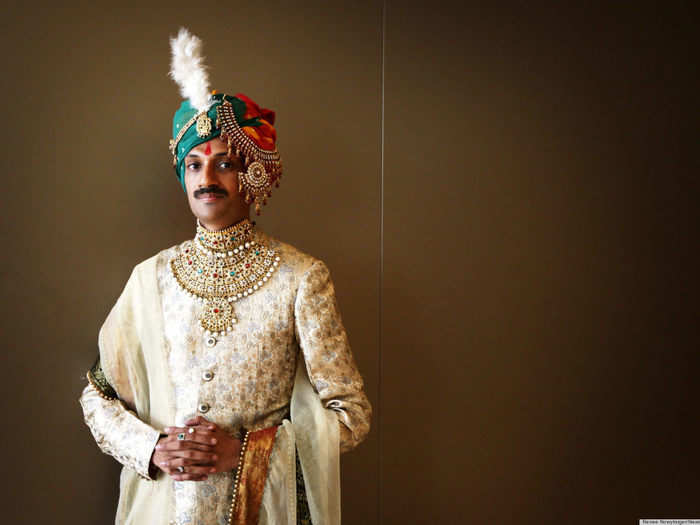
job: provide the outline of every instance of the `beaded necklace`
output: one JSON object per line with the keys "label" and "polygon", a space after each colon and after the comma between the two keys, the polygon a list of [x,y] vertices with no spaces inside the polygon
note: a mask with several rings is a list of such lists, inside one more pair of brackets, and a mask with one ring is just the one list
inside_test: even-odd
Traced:
{"label": "beaded necklace", "polygon": [[234,312],[232,303],[251,295],[262,287],[279,265],[280,258],[274,250],[270,249],[254,229],[254,224],[246,218],[231,226],[217,231],[208,231],[197,220],[197,230],[195,238],[180,245],[176,254],[170,262],[171,273],[181,289],[204,305],[199,318],[200,326],[207,336],[215,337],[229,333],[237,321]]}

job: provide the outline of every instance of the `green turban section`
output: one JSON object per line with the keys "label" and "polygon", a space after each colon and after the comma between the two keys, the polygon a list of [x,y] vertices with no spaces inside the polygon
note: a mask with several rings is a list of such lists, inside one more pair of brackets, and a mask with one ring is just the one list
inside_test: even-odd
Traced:
{"label": "green turban section", "polygon": [[[184,176],[185,172],[185,166],[184,159],[191,149],[220,135],[222,129],[216,126],[217,116],[217,107],[223,103],[224,94],[213,94],[214,104],[206,111],[211,123],[211,131],[207,136],[203,137],[198,136],[196,123],[191,124],[179,142],[175,153],[177,160],[175,167],[175,172],[184,191],[186,191]],[[173,119],[172,138],[176,138],[180,131],[193,117],[199,113],[196,109],[192,107],[189,100],[183,101],[180,107],[176,112]],[[226,95],[224,99],[232,104],[236,120],[240,127],[249,126],[262,126],[259,117],[245,119],[247,107],[246,103],[237,97]]]}

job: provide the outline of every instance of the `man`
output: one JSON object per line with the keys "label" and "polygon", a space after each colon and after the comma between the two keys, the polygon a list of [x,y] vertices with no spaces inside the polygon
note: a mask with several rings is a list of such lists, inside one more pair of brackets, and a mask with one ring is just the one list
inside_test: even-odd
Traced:
{"label": "man", "polygon": [[80,398],[86,422],[101,449],[123,463],[116,523],[142,525],[175,524],[203,525],[228,523],[321,524],[340,523],[338,454],[356,447],[369,431],[370,407],[343,328],[328,268],[322,261],[268,235],[249,219],[249,207],[254,202],[257,214],[281,175],[272,110],[262,109],[246,96],[210,93],[197,38],[183,28],[171,42],[173,55],[171,72],[185,99],[174,117],[171,145],[174,168],[198,222],[194,238],[165,250],[137,265],[99,333],[99,358],[88,374],[89,381]]}

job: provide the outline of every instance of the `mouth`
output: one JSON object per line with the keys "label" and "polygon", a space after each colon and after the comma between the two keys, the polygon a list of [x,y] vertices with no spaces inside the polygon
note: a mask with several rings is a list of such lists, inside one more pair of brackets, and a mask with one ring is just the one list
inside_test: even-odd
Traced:
{"label": "mouth", "polygon": [[224,195],[216,193],[210,193],[208,192],[197,197],[197,200],[199,200],[206,203],[207,202],[213,202],[217,200],[225,198],[224,197]]}

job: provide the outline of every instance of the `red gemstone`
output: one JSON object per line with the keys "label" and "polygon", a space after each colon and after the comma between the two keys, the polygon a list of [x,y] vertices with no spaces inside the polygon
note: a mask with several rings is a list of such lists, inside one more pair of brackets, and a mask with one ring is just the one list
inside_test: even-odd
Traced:
{"label": "red gemstone", "polygon": [[214,313],[218,313],[219,311],[216,307],[214,310]]}
{"label": "red gemstone", "polygon": [[214,278],[218,277],[218,275],[219,274],[215,273],[213,275]]}
{"label": "red gemstone", "polygon": [[188,260],[188,264],[190,264],[191,266],[192,262],[191,260],[190,260]]}
{"label": "red gemstone", "polygon": [[248,268],[250,267],[250,263],[246,263],[245,267]]}
{"label": "red gemstone", "polygon": [[189,249],[187,249],[186,248],[185,253],[189,253]]}
{"label": "red gemstone", "polygon": [[214,245],[218,244],[218,241],[214,241],[213,244],[216,244]]}

